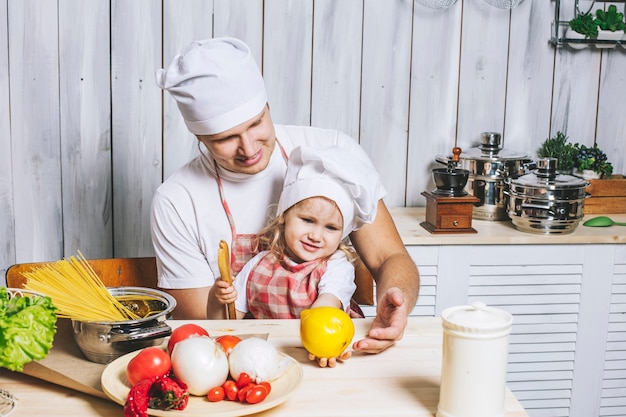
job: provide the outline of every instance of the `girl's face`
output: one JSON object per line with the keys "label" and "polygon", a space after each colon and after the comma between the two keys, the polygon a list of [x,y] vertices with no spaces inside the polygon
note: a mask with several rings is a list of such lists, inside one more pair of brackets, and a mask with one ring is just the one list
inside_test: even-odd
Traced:
{"label": "girl's face", "polygon": [[207,147],[209,152],[219,165],[225,169],[234,172],[248,174],[257,174],[267,167],[275,145],[275,133],[268,106],[262,112],[252,119],[224,132],[213,135],[200,135],[196,137]]}
{"label": "girl's face", "polygon": [[289,208],[285,213],[284,236],[288,254],[295,262],[304,262],[318,259],[329,256],[337,250],[341,241],[343,224],[343,219],[340,211],[334,202],[322,197],[313,197],[302,201]]}

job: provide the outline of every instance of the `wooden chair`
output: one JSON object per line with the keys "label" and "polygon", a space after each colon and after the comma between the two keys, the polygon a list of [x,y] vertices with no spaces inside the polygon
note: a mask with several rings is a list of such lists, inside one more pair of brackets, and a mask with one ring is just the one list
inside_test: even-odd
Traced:
{"label": "wooden chair", "polygon": [[[87,260],[106,287],[134,286],[152,288],[157,288],[157,275],[156,262],[154,257],[142,257],[138,258],[114,258]],[[54,262],[39,262],[37,263],[25,263],[12,265],[6,272],[6,277],[7,287],[14,288],[22,288],[27,280],[21,273],[30,271],[34,268],[44,266]]]}
{"label": "wooden chair", "polygon": [[[133,286],[157,288],[157,276],[156,261],[154,257],[143,257],[139,258],[114,258],[87,260],[106,287]],[[355,266],[355,279],[357,287],[353,298],[359,305],[374,305],[374,298],[373,279],[369,271],[359,259]],[[37,263],[25,263],[12,265],[6,272],[7,287],[14,288],[22,288],[27,280],[21,273],[30,271],[33,267],[42,266],[53,262],[39,262]]]}

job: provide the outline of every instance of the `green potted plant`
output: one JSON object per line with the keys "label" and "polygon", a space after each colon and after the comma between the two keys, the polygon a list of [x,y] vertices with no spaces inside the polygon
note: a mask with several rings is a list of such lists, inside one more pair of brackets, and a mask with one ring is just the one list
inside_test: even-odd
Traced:
{"label": "green potted plant", "polygon": [[[594,39],[598,37],[598,25],[595,20],[593,14],[588,12],[586,13],[579,13],[573,19],[569,21],[565,37],[571,39]],[[575,49],[582,49],[586,47],[587,43],[571,43],[570,41],[569,46]]]}
{"label": "green potted plant", "polygon": [[[601,40],[621,40],[624,35],[624,30],[626,26],[624,19],[624,15],[622,12],[618,12],[616,5],[610,5],[606,11],[602,9],[596,10],[596,17],[594,21],[599,27],[597,38]],[[596,44],[596,47],[601,48],[614,48],[617,44]]]}
{"label": "green potted plant", "polygon": [[537,156],[541,158],[545,158],[549,157],[558,159],[557,167],[558,173],[571,174],[575,166],[575,159],[577,152],[577,150],[574,145],[568,142],[568,137],[563,132],[559,131],[555,135],[545,140],[541,145],[537,151]]}
{"label": "green potted plant", "polygon": [[593,179],[606,178],[610,177],[613,171],[613,166],[608,160],[607,156],[595,143],[592,148],[584,145],[575,144],[574,146],[576,150],[575,161],[575,166],[578,175],[579,175],[586,179]]}

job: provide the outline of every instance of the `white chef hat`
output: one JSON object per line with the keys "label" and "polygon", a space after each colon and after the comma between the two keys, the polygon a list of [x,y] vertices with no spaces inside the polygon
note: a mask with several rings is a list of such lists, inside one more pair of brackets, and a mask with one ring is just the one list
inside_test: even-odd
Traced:
{"label": "white chef hat", "polygon": [[189,130],[196,135],[210,135],[223,132],[251,119],[261,113],[267,102],[267,96],[263,79],[247,45],[236,38],[214,38],[205,40],[194,41],[175,57],[166,69],[156,70],[156,81],[159,87],[169,92],[177,102],[180,111]]}
{"label": "white chef hat", "polygon": [[289,156],[284,186],[278,205],[278,214],[282,213],[297,203],[311,197],[322,196],[332,200],[336,203],[342,213],[343,221],[342,239],[346,237],[353,231],[358,229],[364,224],[372,223],[376,215],[379,196],[383,189],[382,183],[378,174],[373,166],[352,155],[344,148],[338,146],[320,147],[315,148],[302,146],[294,149]]}

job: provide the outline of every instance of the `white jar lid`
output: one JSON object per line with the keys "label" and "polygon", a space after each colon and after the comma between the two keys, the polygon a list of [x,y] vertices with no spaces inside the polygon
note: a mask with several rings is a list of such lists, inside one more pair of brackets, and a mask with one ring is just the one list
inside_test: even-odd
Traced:
{"label": "white jar lid", "polygon": [[512,315],[506,311],[491,307],[486,306],[486,304],[481,302],[475,302],[470,305],[466,305],[447,308],[442,312],[442,316],[444,329],[460,333],[464,333],[488,336],[495,336],[509,333],[513,320]]}

